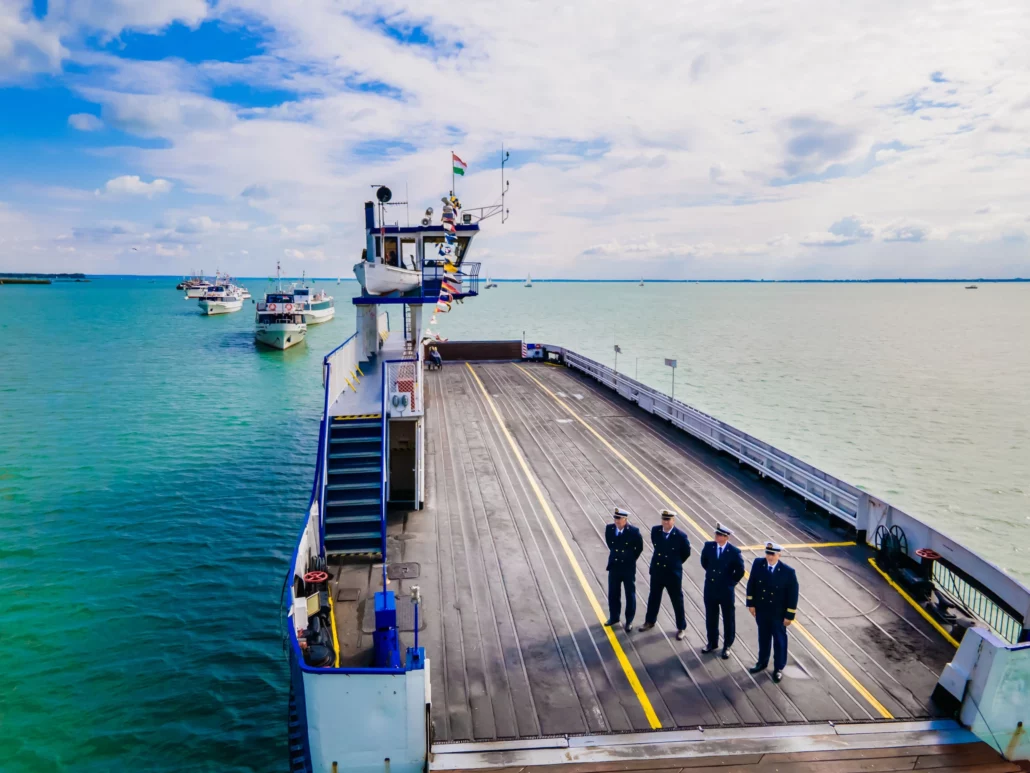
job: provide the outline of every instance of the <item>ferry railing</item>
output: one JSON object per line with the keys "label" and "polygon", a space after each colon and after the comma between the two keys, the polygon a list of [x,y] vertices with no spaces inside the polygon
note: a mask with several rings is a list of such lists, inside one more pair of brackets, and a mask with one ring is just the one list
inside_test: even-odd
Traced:
{"label": "ferry railing", "polygon": [[328,405],[332,405],[348,386],[356,391],[356,385],[354,378],[358,366],[356,332],[323,359],[323,386],[327,388]]}
{"label": "ferry railing", "polygon": [[[422,379],[418,378],[418,359],[399,359],[384,363],[387,367],[384,379],[384,397],[389,396],[391,404],[387,406],[391,414],[418,415],[423,412],[422,397]],[[406,394],[409,398],[408,410],[404,410],[403,406],[392,404],[393,395]]]}
{"label": "ferry railing", "polygon": [[646,411],[662,418],[718,450],[724,452],[852,526],[865,541],[872,537],[879,526],[899,526],[907,537],[907,555],[914,565],[922,562],[916,551],[929,549],[942,557],[934,563],[933,580],[937,586],[967,607],[967,611],[1011,642],[1030,641],[1030,589],[995,565],[938,530],[886,502],[779,449],[593,360],[558,346],[543,345],[545,350],[560,354],[566,365],[595,379]]}

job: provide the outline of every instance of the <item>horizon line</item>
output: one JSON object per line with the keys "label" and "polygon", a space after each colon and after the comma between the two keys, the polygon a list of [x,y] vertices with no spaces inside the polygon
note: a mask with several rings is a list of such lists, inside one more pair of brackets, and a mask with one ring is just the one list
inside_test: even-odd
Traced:
{"label": "horizon line", "polygon": [[[992,283],[1021,283],[1030,282],[1030,277],[1010,277],[1002,278],[968,277],[930,278],[925,277],[869,278],[864,279],[844,278],[803,278],[781,279],[750,278],[730,279],[642,279],[638,277],[613,279],[595,278],[546,278],[532,279],[532,283],[612,283],[679,284],[702,283],[888,283],[952,283],[969,282]],[[78,272],[0,272],[0,277],[43,278],[54,278],[78,275],[85,277],[166,279],[181,279],[185,277],[175,274],[113,274]],[[501,283],[524,283],[524,278],[493,278],[489,281]],[[305,281],[341,281],[342,277],[307,277]],[[241,276],[232,277],[241,280],[268,280],[266,276]],[[300,280],[300,277],[281,277],[286,281]],[[345,281],[356,282],[356,278],[350,277]],[[486,279],[480,278],[484,284]]]}

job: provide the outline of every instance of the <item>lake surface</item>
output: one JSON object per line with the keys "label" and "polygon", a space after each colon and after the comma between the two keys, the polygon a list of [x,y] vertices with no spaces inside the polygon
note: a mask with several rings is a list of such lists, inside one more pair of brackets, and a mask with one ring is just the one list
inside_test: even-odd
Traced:
{"label": "lake surface", "polygon": [[[284,353],[254,347],[252,304],[232,316],[202,317],[169,279],[99,279],[87,284],[0,287],[0,367],[0,661],[5,665],[0,700],[0,745],[3,771],[284,770],[287,675],[277,612],[281,586],[310,492],[321,398],[321,357],[353,332],[352,282],[325,285],[338,299],[338,319],[309,330],[307,343]],[[1030,578],[1030,284],[989,284],[974,292],[957,285],[631,284],[503,284],[439,317],[438,331],[450,338],[516,338],[561,344],[609,364],[619,343],[618,369],[669,392],[672,378],[662,358],[677,357],[676,396],[926,519],[1026,581]],[[246,282],[257,299],[266,288],[264,279]]]}

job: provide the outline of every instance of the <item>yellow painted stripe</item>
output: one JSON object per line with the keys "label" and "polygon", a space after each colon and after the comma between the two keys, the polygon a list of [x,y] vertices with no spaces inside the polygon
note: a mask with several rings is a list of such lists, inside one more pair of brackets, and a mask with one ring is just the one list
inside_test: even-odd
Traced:
{"label": "yellow painted stripe", "polygon": [[330,582],[328,588],[329,592],[328,594],[329,598],[330,614],[335,657],[334,667],[340,667],[340,647],[337,633],[332,585]]}
{"label": "yellow painted stripe", "polygon": [[[693,526],[699,539],[703,539],[707,532],[695,521],[663,491],[568,405],[536,378],[530,374],[520,365],[515,365],[595,437],[615,456],[637,475],[656,495],[672,509],[678,512],[682,518]],[[883,718],[894,719],[893,715],[798,621],[794,621],[792,625],[829,663]]]}
{"label": "yellow painted stripe", "polygon": [[612,629],[604,625],[607,619],[590,585],[560,527],[541,489],[503,420],[494,402],[488,393],[484,385],[470,364],[466,362],[467,368],[478,385],[490,408],[501,431],[507,440],[521,468],[545,514],[593,610],[615,653],[617,659],[642,707],[652,729],[658,729],[662,726],[642,685]]}
{"label": "yellow painted stripe", "polygon": [[885,572],[877,566],[874,558],[869,558],[868,561],[873,567],[883,578],[893,588],[914,608],[950,643],[955,647],[959,647],[959,643],[954,637],[902,588]]}
{"label": "yellow painted stripe", "polygon": [[[843,542],[805,543],[784,544],[780,546],[784,549],[810,549],[839,547],[848,547],[855,546],[857,543],[853,541],[845,541]],[[740,546],[740,550],[759,551],[764,551],[765,544],[757,545]]]}

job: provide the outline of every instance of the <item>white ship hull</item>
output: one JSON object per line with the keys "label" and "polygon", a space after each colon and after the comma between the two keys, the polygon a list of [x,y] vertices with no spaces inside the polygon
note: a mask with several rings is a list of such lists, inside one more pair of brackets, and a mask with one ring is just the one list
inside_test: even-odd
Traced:
{"label": "white ship hull", "polygon": [[263,345],[280,350],[285,350],[303,341],[306,335],[306,325],[294,323],[260,323],[255,332],[255,340]]}
{"label": "white ship hull", "polygon": [[210,315],[230,313],[240,311],[242,307],[242,299],[208,300],[203,299],[197,302],[202,313],[206,315]]}
{"label": "white ship hull", "polygon": [[421,272],[402,269],[380,263],[372,263],[364,261],[355,265],[354,269],[356,275],[368,294],[375,295],[382,295],[394,292],[406,292],[421,286]]}
{"label": "white ship hull", "polygon": [[302,313],[305,323],[309,325],[323,323],[329,321],[334,318],[335,312],[335,307],[331,306],[324,309],[305,309]]}
{"label": "white ship hull", "polygon": [[207,293],[209,287],[190,287],[186,289],[186,299],[196,299],[200,298]]}

